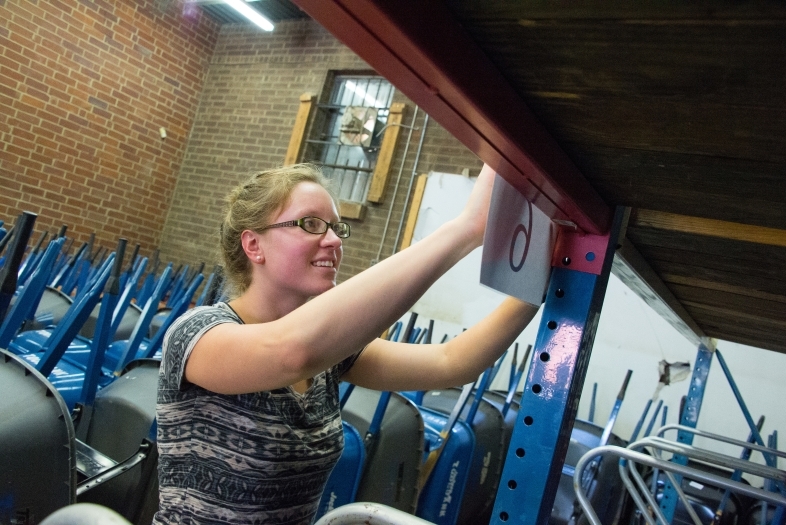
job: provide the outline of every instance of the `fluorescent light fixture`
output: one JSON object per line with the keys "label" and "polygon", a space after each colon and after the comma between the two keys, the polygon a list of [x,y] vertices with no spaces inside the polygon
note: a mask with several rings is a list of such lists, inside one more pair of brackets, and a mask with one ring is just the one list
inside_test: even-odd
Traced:
{"label": "fluorescent light fixture", "polygon": [[273,31],[274,25],[257,11],[248,6],[243,0],[224,0],[226,3],[262,29],[266,31]]}

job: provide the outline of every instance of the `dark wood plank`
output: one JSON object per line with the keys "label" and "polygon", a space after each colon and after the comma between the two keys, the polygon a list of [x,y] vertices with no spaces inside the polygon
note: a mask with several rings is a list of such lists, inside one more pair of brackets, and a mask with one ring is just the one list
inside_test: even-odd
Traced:
{"label": "dark wood plank", "polygon": [[523,2],[519,0],[498,0],[491,2],[484,0],[454,0],[450,2],[451,11],[465,24],[471,21],[527,20],[594,19],[602,20],[615,19],[638,19],[698,21],[710,19],[719,21],[745,19],[771,19],[786,18],[786,9],[781,2],[770,0],[751,0],[743,3],[735,0],[714,0],[710,2],[683,2],[679,3],[667,0],[644,2],[632,0],[587,0],[580,2]]}
{"label": "dark wood plank", "polygon": [[615,204],[656,210],[774,228],[786,229],[786,173],[782,163],[763,162],[681,153],[604,147],[596,145],[579,145],[563,143],[564,148],[606,201]]}
{"label": "dark wood plank", "polygon": [[[775,281],[766,279],[758,275],[753,275],[746,273],[734,273],[704,266],[691,265],[679,262],[666,262],[649,259],[648,260],[658,274],[664,276],[672,274],[678,276],[691,277],[708,281],[727,284],[733,286],[760,291],[780,296],[786,296],[786,282],[779,280]],[[668,278],[664,278],[664,282],[669,285]]]}
{"label": "dark wood plank", "polygon": [[[722,276],[727,275],[731,277],[740,275],[749,277],[757,285],[752,288],[765,290],[769,287],[780,289],[786,288],[786,276],[780,268],[762,263],[757,264],[745,263],[737,260],[675,249],[664,249],[638,245],[642,254],[659,274],[668,273],[685,274],[680,272],[672,271],[676,267],[684,267],[687,272],[689,268],[700,268],[713,272],[719,282],[726,282]],[[702,278],[697,272],[696,276]]]}
{"label": "dark wood plank", "polygon": [[[783,155],[782,151],[767,150],[761,142],[783,139],[783,126],[779,124],[778,114],[782,113],[786,80],[778,73],[786,60],[786,19],[720,21],[709,18],[690,24],[683,20],[645,20],[637,19],[610,19],[496,20],[485,23],[470,20],[468,28],[478,44],[491,57],[535,113],[560,141],[560,125],[611,140],[611,144],[711,154],[734,150],[743,158],[768,158]],[[574,110],[581,112],[569,118],[549,119],[544,111],[561,111],[565,115]]]}
{"label": "dark wood plank", "polygon": [[660,276],[663,281],[673,284],[718,291],[778,303],[786,304],[786,296],[769,293],[758,290],[754,290],[719,282],[705,280],[694,277],[686,277],[673,274],[661,274]]}
{"label": "dark wood plank", "polygon": [[528,91],[522,94],[531,109],[561,143],[569,142],[592,151],[596,147],[675,153],[773,163],[783,162],[786,156],[782,147],[786,138],[783,122],[785,111],[783,99],[777,101],[778,106],[760,105],[740,93],[741,101],[709,102],[699,95],[683,94],[676,100],[643,93],[637,96],[619,95],[612,93],[580,94],[572,86],[551,86],[552,91]]}
{"label": "dark wood plank", "polygon": [[762,349],[774,351],[786,354],[786,345],[775,342],[762,340],[761,333],[757,333],[752,336],[728,331],[722,328],[710,328],[713,334],[712,337],[714,338]]}
{"label": "dark wood plank", "polygon": [[684,304],[687,309],[698,316],[699,319],[706,319],[714,317],[723,318],[728,320],[730,326],[755,327],[771,331],[776,330],[780,331],[780,336],[786,343],[786,318],[781,318],[777,319],[762,317],[752,313],[736,309],[728,308],[724,305],[710,305],[695,303],[686,300]]}
{"label": "dark wood plank", "polygon": [[637,247],[641,246],[653,249],[660,248],[667,250],[677,249],[702,255],[711,258],[723,258],[741,265],[767,265],[779,267],[786,267],[786,248],[782,248],[745,242],[657,229],[629,226],[626,234]]}
{"label": "dark wood plank", "polygon": [[[526,16],[535,12],[526,8],[517,14],[498,15],[480,12],[467,17],[459,15],[461,23],[475,41],[522,92],[555,92],[554,86],[573,87],[568,93],[611,93],[624,97],[661,95],[673,101],[687,95],[712,95],[711,100],[740,102],[739,93],[747,94],[750,88],[762,89],[762,93],[746,103],[759,101],[768,106],[776,106],[776,100],[767,100],[766,93],[778,94],[769,79],[784,82],[768,67],[780,65],[778,61],[786,51],[780,38],[786,25],[786,6],[781,6],[776,13],[765,13],[748,10],[724,18],[713,13],[679,13],[679,9],[664,9],[660,14],[646,13],[646,8],[603,16],[599,9],[596,16],[564,16],[564,8],[552,9],[554,16]],[[753,71],[761,73],[757,78],[744,74]],[[489,12],[496,2],[485,2]]]}
{"label": "dark wood plank", "polygon": [[786,333],[778,326],[771,322],[762,322],[749,319],[740,319],[736,313],[728,314],[697,306],[685,306],[700,325],[708,336],[749,345],[765,349],[786,352]]}
{"label": "dark wood plank", "polygon": [[668,287],[683,305],[697,305],[718,306],[731,311],[742,312],[747,315],[752,315],[759,318],[786,322],[786,302],[771,301],[749,296],[708,289],[671,283]]}

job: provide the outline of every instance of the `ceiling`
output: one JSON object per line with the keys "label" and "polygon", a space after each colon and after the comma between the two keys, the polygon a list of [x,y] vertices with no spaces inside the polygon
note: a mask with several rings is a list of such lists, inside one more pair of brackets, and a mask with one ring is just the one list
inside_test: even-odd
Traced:
{"label": "ceiling", "polygon": [[579,1],[463,0],[412,2],[401,0],[293,0],[299,7],[324,26],[553,218],[575,224],[583,232],[607,233],[614,206],[631,207],[625,238],[615,260],[615,272],[691,340],[712,337],[786,353],[786,3],[758,1],[681,2],[674,0]]}

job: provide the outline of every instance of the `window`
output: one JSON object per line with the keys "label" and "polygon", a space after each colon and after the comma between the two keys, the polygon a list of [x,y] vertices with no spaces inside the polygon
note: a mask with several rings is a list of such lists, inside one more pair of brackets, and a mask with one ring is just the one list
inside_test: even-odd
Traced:
{"label": "window", "polygon": [[333,181],[340,200],[361,203],[365,202],[390,110],[394,89],[390,83],[378,76],[347,75],[336,75],[333,79],[331,93],[326,104],[317,104],[309,140],[307,138],[304,160],[322,165],[324,174]]}

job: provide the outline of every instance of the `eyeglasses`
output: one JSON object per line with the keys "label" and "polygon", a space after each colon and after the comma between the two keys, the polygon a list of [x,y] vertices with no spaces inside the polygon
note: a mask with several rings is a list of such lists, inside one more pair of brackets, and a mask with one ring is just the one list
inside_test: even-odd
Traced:
{"label": "eyeglasses", "polygon": [[343,222],[330,223],[318,217],[307,216],[299,219],[270,225],[262,228],[262,231],[270,228],[298,226],[305,231],[312,234],[322,234],[326,233],[329,227],[341,239],[350,237],[350,224]]}

